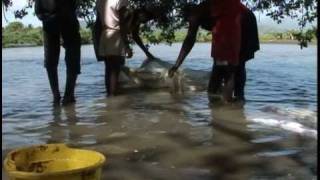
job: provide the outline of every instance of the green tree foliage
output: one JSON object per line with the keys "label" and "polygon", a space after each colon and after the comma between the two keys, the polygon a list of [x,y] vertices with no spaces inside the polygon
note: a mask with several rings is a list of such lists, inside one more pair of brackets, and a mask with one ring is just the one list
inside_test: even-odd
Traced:
{"label": "green tree foliage", "polygon": [[21,22],[11,22],[7,27],[3,28],[2,35],[2,45],[3,47],[22,46],[31,45],[29,46],[42,45],[43,42],[42,37],[42,29],[40,28],[33,28],[30,26],[26,27],[25,28]]}
{"label": "green tree foliage", "polygon": [[[297,20],[301,28],[299,38],[301,46],[306,46],[309,38],[308,31],[304,29],[307,24],[315,21],[317,17],[317,0],[242,0],[245,5],[254,11],[266,12],[267,16],[270,16],[274,20],[280,24],[285,17],[289,17]],[[157,22],[150,22],[142,26],[142,35],[152,43],[156,43],[163,41],[170,43],[175,40],[175,31],[186,25],[182,16],[183,15],[182,10],[186,4],[197,4],[204,0],[129,0],[132,8],[137,8],[143,6],[151,6],[161,8],[168,18],[168,22],[161,24]],[[95,14],[94,8],[96,0],[78,0],[79,8],[78,13],[79,17],[83,18],[90,25],[94,22]],[[21,18],[27,14],[26,8],[33,8],[33,0],[28,0],[28,5],[24,8],[15,12],[16,18]],[[2,3],[5,8],[12,6],[12,0],[2,0]],[[156,29],[160,31],[158,35],[150,33]]]}
{"label": "green tree foliage", "polygon": [[[28,46],[38,46],[43,45],[42,32],[42,27],[37,27],[35,28],[29,25],[25,27],[19,22],[12,22],[6,27],[2,29],[2,46],[5,47]],[[297,30],[291,30],[284,32],[271,32],[260,36],[260,42],[295,42],[302,39],[301,36],[302,36],[301,31]],[[92,44],[91,30],[88,28],[81,28],[80,30],[81,40],[82,44]],[[211,42],[211,35],[208,31],[200,30],[197,36],[197,42]],[[182,42],[187,34],[186,30],[179,30],[174,32],[174,38],[171,42]],[[315,27],[302,33],[307,34],[306,43],[310,42],[315,39],[316,39],[316,27]],[[159,40],[159,39],[164,41],[162,33],[158,30],[151,33],[152,34],[148,37],[153,36],[156,40],[155,41]],[[147,37],[143,37],[143,41],[146,43],[153,43]]]}
{"label": "green tree foliage", "polygon": [[6,28],[9,32],[10,31],[14,32],[23,30],[24,26],[21,22],[13,22],[9,24]]}
{"label": "green tree foliage", "polygon": [[317,28],[315,27],[311,28],[313,29],[309,29],[305,31],[294,32],[293,34],[294,38],[298,40],[301,43],[299,43],[302,50],[303,47],[307,47],[308,43],[309,42],[310,42],[314,39],[316,38]]}
{"label": "green tree foliage", "polygon": [[91,44],[92,42],[92,35],[91,30],[86,28],[87,29],[80,29],[81,41],[82,44]]}
{"label": "green tree foliage", "polygon": [[[42,28],[40,27],[34,28],[30,25],[26,26],[26,27],[20,22],[13,22],[9,24],[4,28],[2,28],[2,46],[5,47],[26,46],[36,46],[43,45],[43,35]],[[91,32],[90,29],[86,29],[82,28],[80,31],[81,39],[82,44],[91,44],[92,42]]]}

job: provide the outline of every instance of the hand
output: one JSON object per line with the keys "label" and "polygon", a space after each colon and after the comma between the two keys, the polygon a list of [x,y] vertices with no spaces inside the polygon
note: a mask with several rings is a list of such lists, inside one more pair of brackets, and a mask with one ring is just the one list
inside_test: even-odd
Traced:
{"label": "hand", "polygon": [[175,65],[174,66],[170,68],[169,73],[169,77],[172,78],[178,69],[179,67]]}
{"label": "hand", "polygon": [[133,55],[133,50],[129,47],[127,47],[126,50],[126,58],[131,58]]}

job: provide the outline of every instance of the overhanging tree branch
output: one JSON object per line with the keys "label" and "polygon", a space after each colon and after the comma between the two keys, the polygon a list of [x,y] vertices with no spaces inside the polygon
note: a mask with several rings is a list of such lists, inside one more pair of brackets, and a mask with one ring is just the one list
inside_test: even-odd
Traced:
{"label": "overhanging tree branch", "polygon": [[[317,0],[246,0],[242,2],[247,5],[251,10],[255,11],[266,12],[267,17],[268,16],[278,23],[282,22],[284,18],[288,17],[294,19],[296,19],[301,29],[297,39],[299,40],[301,47],[307,46],[310,38],[309,31],[304,31],[307,24],[312,24],[317,18]],[[147,0],[149,1],[141,0],[129,0],[130,4],[132,8],[138,8],[148,6],[152,6],[161,7],[164,11],[163,13],[167,15],[168,22],[160,24],[159,22],[153,21],[143,25],[141,32],[151,43],[157,43],[161,41],[172,42],[174,38],[174,32],[184,26],[186,23],[182,17],[182,10],[185,5],[190,3],[197,4],[204,0]],[[84,19],[89,26],[95,21],[95,13],[94,9],[96,0],[78,0],[78,9],[77,13],[79,17]],[[29,0],[27,6],[19,10],[15,11],[15,18],[23,18],[27,13],[26,9],[33,7],[33,0]],[[5,9],[13,5],[11,0],[2,0],[2,3]],[[155,29],[160,31],[158,36],[153,35],[150,32]]]}

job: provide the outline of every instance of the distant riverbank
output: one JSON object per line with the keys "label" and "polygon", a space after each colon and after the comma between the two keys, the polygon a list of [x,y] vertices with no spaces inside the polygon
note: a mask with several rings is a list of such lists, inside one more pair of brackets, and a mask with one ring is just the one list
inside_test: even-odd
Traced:
{"label": "distant riverbank", "polygon": [[[28,47],[43,46],[43,35],[42,28],[40,27],[35,28],[31,26],[25,26],[19,22],[14,22],[9,24],[9,25],[2,29],[2,48]],[[299,44],[297,37],[297,31],[293,30],[285,32],[273,32],[261,34],[260,33],[259,38],[261,43],[291,44]],[[86,28],[80,28],[81,42],[83,44],[92,44],[92,34],[90,29]],[[211,42],[212,37],[210,33],[204,30],[200,30],[197,35],[197,42]],[[184,41],[187,32],[185,30],[181,30],[174,33],[174,38],[171,43],[180,43]],[[310,31],[310,37],[311,41],[310,44],[316,44],[317,40],[315,33]],[[151,34],[156,39],[160,36],[161,32],[155,31]],[[147,44],[149,43],[146,37],[142,36],[143,41]]]}

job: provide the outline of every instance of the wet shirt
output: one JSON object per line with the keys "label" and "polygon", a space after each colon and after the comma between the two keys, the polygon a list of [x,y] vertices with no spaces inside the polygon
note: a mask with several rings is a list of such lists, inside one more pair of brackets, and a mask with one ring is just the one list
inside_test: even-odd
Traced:
{"label": "wet shirt", "polygon": [[102,20],[102,24],[110,29],[114,29],[118,30],[120,29],[119,10],[124,7],[127,7],[129,4],[127,0],[98,0],[97,3],[98,12],[101,19]]}
{"label": "wet shirt", "polygon": [[211,6],[211,10],[210,15],[216,18],[216,23],[212,30],[213,37],[212,40],[212,51],[211,55],[215,60],[220,61],[226,61],[230,64],[237,65],[239,62],[239,57],[241,41],[241,11],[245,11],[241,6],[240,0],[212,0]]}

